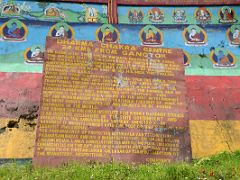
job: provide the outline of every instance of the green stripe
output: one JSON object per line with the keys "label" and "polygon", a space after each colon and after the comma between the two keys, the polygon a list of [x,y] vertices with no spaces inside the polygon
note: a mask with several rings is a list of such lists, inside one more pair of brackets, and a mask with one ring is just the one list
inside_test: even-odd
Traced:
{"label": "green stripe", "polygon": [[[215,68],[214,69],[213,64],[209,58],[209,57],[202,58],[198,55],[191,55],[190,67],[186,67],[185,70],[185,74],[188,75],[193,75],[214,76],[240,76],[240,61],[239,63],[240,56],[235,57],[237,60],[236,67],[232,68]],[[0,56],[1,61],[0,64],[0,71],[3,72],[21,72],[38,73],[42,73],[43,66],[40,64],[28,64],[24,62],[23,53],[24,52],[18,52],[18,53],[3,55]]]}

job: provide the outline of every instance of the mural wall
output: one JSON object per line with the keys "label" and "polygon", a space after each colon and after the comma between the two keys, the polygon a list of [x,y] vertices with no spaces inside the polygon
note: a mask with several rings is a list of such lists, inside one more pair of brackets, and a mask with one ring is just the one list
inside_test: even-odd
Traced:
{"label": "mural wall", "polygon": [[[118,6],[119,25],[108,25],[107,5],[101,4],[90,4],[56,3],[29,1],[10,1],[2,0],[0,6],[0,124],[0,142],[5,142],[0,144],[0,157],[32,157],[32,147],[35,142],[29,143],[28,138],[22,138],[28,145],[29,151],[23,148],[23,152],[16,153],[15,148],[10,142],[17,142],[18,137],[12,131],[32,132],[32,138],[34,134],[34,128],[38,110],[41,85],[41,80],[46,36],[64,39],[94,40],[96,41],[137,45],[142,45],[146,48],[156,47],[179,48],[184,49],[184,61],[186,81],[188,88],[189,110],[191,125],[191,130],[193,157],[200,157],[224,150],[240,149],[240,120],[240,116],[239,89],[240,79],[236,76],[240,76],[240,16],[240,6],[230,6],[182,7],[140,6],[136,7],[130,6]],[[234,128],[227,123],[235,123]],[[218,132],[221,132],[222,137],[217,136]],[[208,147],[213,146],[211,153]],[[23,131],[21,127],[28,128]],[[204,134],[199,130],[204,129]],[[216,141],[216,146],[211,144]],[[8,138],[9,143],[5,143]],[[13,152],[8,154],[5,152]]]}

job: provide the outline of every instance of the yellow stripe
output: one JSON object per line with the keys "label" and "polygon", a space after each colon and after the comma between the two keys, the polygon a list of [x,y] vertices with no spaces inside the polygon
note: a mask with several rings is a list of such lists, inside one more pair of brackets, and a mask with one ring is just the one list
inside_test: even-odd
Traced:
{"label": "yellow stripe", "polygon": [[240,150],[240,121],[238,120],[217,120],[219,121],[213,120],[191,120],[190,123],[190,129],[191,141],[193,158],[198,158],[213,155],[220,152],[225,151],[233,151]]}
{"label": "yellow stripe", "polygon": [[[30,129],[22,128],[16,129],[18,128],[14,128],[10,129],[6,129],[5,132],[0,133],[0,158],[32,158],[33,156],[33,152],[35,141],[35,131]],[[0,128],[2,128],[6,126],[10,120],[18,120],[16,119],[4,118],[0,118]]]}
{"label": "yellow stripe", "polygon": [[[198,158],[208,156],[224,151],[233,151],[240,150],[240,120],[221,120],[217,121],[209,120],[190,120],[190,130],[192,149],[193,158]],[[30,129],[26,129],[18,128],[20,129],[13,128],[12,130],[8,129],[4,132],[0,134],[0,158],[33,158],[33,149],[35,141],[35,131]],[[11,120],[15,120],[8,118],[0,118],[0,128],[2,128]]]}

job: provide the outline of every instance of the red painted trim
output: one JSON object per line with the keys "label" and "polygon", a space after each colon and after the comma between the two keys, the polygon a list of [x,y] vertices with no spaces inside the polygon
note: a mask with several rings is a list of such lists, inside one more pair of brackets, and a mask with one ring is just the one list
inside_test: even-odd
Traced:
{"label": "red painted trim", "polygon": [[182,6],[180,5],[220,5],[227,4],[225,5],[236,4],[234,5],[240,4],[240,0],[117,0],[118,2],[118,4],[125,5],[160,5],[165,6],[178,5]]}
{"label": "red painted trim", "polygon": [[64,2],[68,2],[83,3],[94,3],[107,4],[108,2],[108,0],[51,0],[54,1],[60,2],[60,1]]}
{"label": "red painted trim", "polygon": [[117,24],[118,22],[118,15],[117,13],[118,5],[132,5],[136,6],[153,5],[169,6],[176,5],[180,6],[185,5],[189,6],[196,5],[238,5],[240,4],[240,0],[161,0],[163,1],[155,0],[51,0],[54,1],[70,2],[85,3],[96,3],[107,4],[108,6],[108,22],[113,24]]}
{"label": "red painted trim", "polygon": [[[134,6],[141,5],[158,5],[165,6],[180,5],[178,6],[186,5],[190,6],[197,5],[240,5],[240,0],[112,0],[115,2],[120,5],[136,5]],[[52,0],[55,1],[71,2],[84,3],[96,3],[107,4],[108,2],[108,0]]]}
{"label": "red painted trim", "polygon": [[116,24],[118,23],[118,19],[117,8],[117,1],[113,0],[109,0],[108,3],[108,15],[109,23]]}

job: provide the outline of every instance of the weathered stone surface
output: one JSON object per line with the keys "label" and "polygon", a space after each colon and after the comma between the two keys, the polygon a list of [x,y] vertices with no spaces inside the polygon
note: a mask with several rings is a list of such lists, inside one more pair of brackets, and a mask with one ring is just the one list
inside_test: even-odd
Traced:
{"label": "weathered stone surface", "polygon": [[[226,150],[235,150],[240,149],[240,120],[239,122],[240,113],[239,106],[237,106],[239,94],[240,82],[239,77],[218,77],[196,76],[186,76],[186,81],[188,92],[190,123],[192,151],[193,158],[197,158],[207,156]],[[7,100],[11,100],[13,102],[17,98],[18,90],[22,88],[29,88],[30,93],[29,102],[37,102],[33,104],[39,105],[40,97],[40,91],[42,74],[36,73],[0,73],[0,108],[5,108],[5,104]],[[19,152],[19,146],[14,144],[11,137],[2,132],[7,132],[6,128],[9,120],[16,120],[20,116],[16,116],[13,118],[0,118],[0,150],[1,158],[8,158],[17,157],[22,158],[21,155],[25,153]],[[25,133],[22,129],[16,129],[8,133],[8,135],[18,137],[18,142],[26,145],[21,146],[21,151],[26,152],[23,157],[33,157],[33,149],[29,150],[29,146],[26,144],[32,144],[31,148],[34,143],[35,132],[29,132]],[[8,144],[13,143],[13,153],[6,155]],[[224,127],[217,125],[217,121],[219,124],[226,123],[228,128],[231,124],[231,130],[226,131]],[[10,114],[0,114],[0,117],[6,116],[10,117]],[[212,90],[210,94],[206,93],[214,88],[215,89],[214,94]],[[210,102],[211,106],[205,105]],[[12,92],[10,94],[15,96],[10,96],[8,92]],[[214,95],[213,101],[211,95]]]}
{"label": "weathered stone surface", "polygon": [[42,74],[34,73],[36,74],[20,73],[0,73],[0,117],[15,118],[17,118],[24,114],[27,118],[36,118],[36,114],[38,111],[40,99],[40,95],[41,83]]}
{"label": "weathered stone surface", "polygon": [[[36,119],[30,122],[24,119],[4,118],[0,118],[0,158],[32,158],[33,156],[33,148],[35,140],[35,133]],[[8,127],[10,123],[9,122],[13,123],[15,125],[11,128]]]}

